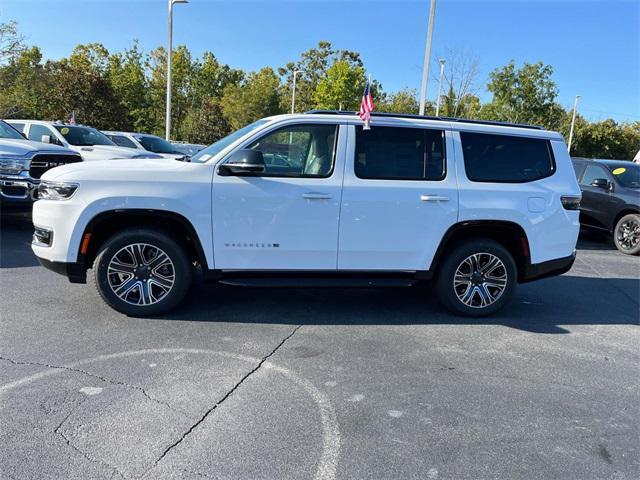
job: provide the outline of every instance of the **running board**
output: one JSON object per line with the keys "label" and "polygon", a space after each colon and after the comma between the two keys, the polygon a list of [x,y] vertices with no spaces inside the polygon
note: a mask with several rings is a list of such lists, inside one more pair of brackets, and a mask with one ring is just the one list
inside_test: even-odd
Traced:
{"label": "running board", "polygon": [[219,283],[232,286],[259,288],[266,287],[289,288],[365,288],[384,287],[388,288],[397,287],[409,287],[415,284],[417,280],[404,278],[300,278],[224,278],[219,280]]}

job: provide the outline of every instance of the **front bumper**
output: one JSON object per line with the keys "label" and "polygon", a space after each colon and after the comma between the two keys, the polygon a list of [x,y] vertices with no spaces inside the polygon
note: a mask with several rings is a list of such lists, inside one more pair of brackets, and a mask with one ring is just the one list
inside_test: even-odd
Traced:
{"label": "front bumper", "polygon": [[0,174],[0,201],[4,204],[30,204],[36,200],[37,190],[40,181],[27,176]]}
{"label": "front bumper", "polygon": [[576,256],[575,251],[572,255],[565,257],[535,264],[529,264],[525,266],[524,273],[520,281],[522,283],[563,274],[570,270],[575,260]]}
{"label": "front bumper", "polygon": [[85,265],[81,263],[72,263],[51,261],[40,257],[37,257],[42,266],[50,270],[67,277],[71,283],[86,283],[86,271],[87,269]]}

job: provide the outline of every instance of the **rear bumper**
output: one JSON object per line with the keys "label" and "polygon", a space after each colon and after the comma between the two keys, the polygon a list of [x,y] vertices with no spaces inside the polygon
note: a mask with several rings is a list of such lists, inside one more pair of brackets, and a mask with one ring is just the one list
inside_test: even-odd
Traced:
{"label": "rear bumper", "polygon": [[50,261],[40,257],[37,257],[42,266],[50,270],[67,277],[71,283],[86,283],[86,268],[84,264],[78,263],[71,263]]}
{"label": "rear bumper", "polygon": [[575,252],[570,256],[539,263],[526,265],[521,281],[523,283],[549,277],[563,274],[570,270],[575,260],[576,256]]}

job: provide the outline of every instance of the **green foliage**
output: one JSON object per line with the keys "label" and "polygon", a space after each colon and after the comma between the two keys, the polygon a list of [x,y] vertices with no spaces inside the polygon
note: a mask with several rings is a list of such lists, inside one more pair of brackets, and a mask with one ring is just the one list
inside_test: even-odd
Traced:
{"label": "green foliage", "polygon": [[360,66],[355,66],[344,60],[336,60],[328,70],[325,77],[319,81],[314,96],[315,108],[324,109],[354,110],[358,109],[367,80],[365,75],[364,68]]}
{"label": "green foliage", "polygon": [[[383,112],[411,114],[419,114],[419,104],[417,91],[414,89],[410,89],[406,88],[392,94],[384,95],[379,95],[382,97],[376,103],[376,110]],[[430,101],[424,110],[430,114],[433,109],[433,105]]]}
{"label": "green foliage", "polygon": [[232,83],[225,88],[221,101],[222,109],[224,115],[233,129],[238,129],[262,117],[282,113],[279,88],[280,80],[274,71],[268,66],[259,71],[249,74],[241,84]]}
{"label": "green foliage", "polygon": [[[105,129],[140,131],[164,135],[166,96],[166,50],[161,47],[147,53],[142,51],[137,42],[124,51],[112,53],[99,43],[77,45],[68,58],[44,61],[39,47],[26,47],[14,22],[0,23],[0,118],[66,119],[73,110],[79,122]],[[290,111],[293,73],[297,69],[296,112],[317,108],[358,110],[366,79],[365,68],[358,52],[335,49],[328,41],[320,41],[317,46],[302,53],[298,60],[287,64],[276,72],[268,67],[249,74],[219,62],[213,53],[205,52],[201,58],[194,58],[184,45],[174,49],[172,60],[172,137],[199,143],[210,143],[259,118]],[[552,78],[553,70],[550,65],[526,63],[518,68],[513,61],[491,72],[487,89],[493,94],[490,102],[482,104],[476,93],[477,61],[470,56],[449,54],[440,111],[442,116],[496,120],[536,124],[561,132],[568,141],[572,113],[557,103],[558,89]],[[571,154],[578,156],[631,159],[640,147],[640,122],[619,123],[610,119],[592,123],[577,115]],[[371,88],[377,110],[398,113],[418,113],[417,91],[406,88],[387,94],[375,80]],[[435,115],[434,101],[426,104],[427,115]]]}
{"label": "green foliage", "polygon": [[525,63],[522,68],[517,69],[513,60],[507,65],[490,72],[490,81],[486,87],[493,95],[493,101],[485,107],[487,114],[495,120],[542,125],[551,129],[556,124],[555,111],[554,107],[558,91],[556,84],[551,78],[554,69],[549,65],[544,65],[540,62],[533,64]]}

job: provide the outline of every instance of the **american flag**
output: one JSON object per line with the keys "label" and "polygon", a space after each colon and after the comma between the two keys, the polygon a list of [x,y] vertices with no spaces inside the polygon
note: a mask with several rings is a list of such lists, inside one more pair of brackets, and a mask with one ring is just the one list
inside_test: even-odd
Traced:
{"label": "american flag", "polygon": [[375,106],[373,100],[370,89],[370,80],[368,80],[364,91],[363,96],[361,101],[360,110],[358,114],[361,119],[365,122],[365,129],[369,129],[369,124],[371,117],[371,112],[373,111]]}

